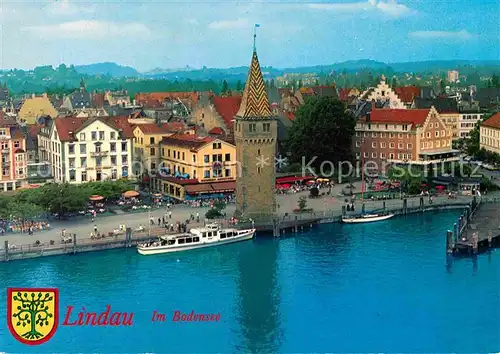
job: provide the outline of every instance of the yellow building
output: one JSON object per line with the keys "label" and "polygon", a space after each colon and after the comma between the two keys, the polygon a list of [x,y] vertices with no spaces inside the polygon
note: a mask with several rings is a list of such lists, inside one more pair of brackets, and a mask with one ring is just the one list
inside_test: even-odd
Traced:
{"label": "yellow building", "polygon": [[481,123],[480,130],[480,147],[488,151],[495,153],[500,154],[500,113],[497,113],[485,121]]}
{"label": "yellow building", "polygon": [[49,126],[42,128],[38,136],[40,157],[50,164],[55,182],[66,182],[78,184],[92,181],[113,180],[132,177],[131,172],[133,157],[133,130],[126,117],[112,117],[84,118],[69,117],[55,119]]}
{"label": "yellow building", "polygon": [[[173,122],[171,123],[164,123],[160,125],[155,123],[139,124],[134,128],[134,152],[135,160],[140,164],[137,167],[141,166],[142,172],[149,171],[153,171],[157,169],[161,161],[159,148],[159,144],[163,137],[169,136],[175,133],[183,132],[186,128],[184,124],[180,122]],[[194,129],[192,132],[194,135]]]}
{"label": "yellow building", "polygon": [[457,112],[443,112],[439,114],[439,115],[441,119],[448,129],[450,129],[452,133],[452,140],[456,140],[460,138],[460,114]]}
{"label": "yellow building", "polygon": [[155,190],[180,200],[195,198],[201,194],[207,195],[234,192],[235,186],[235,179],[239,169],[236,159],[236,146],[222,140],[211,137],[203,137],[193,134],[176,134],[169,137],[164,137],[160,143],[161,168],[157,176],[152,180],[152,185]]}
{"label": "yellow building", "polygon": [[25,122],[28,124],[36,124],[39,117],[46,115],[53,117],[57,117],[57,112],[45,93],[41,96],[32,95],[32,97],[25,100],[19,111],[18,116],[20,120]]}

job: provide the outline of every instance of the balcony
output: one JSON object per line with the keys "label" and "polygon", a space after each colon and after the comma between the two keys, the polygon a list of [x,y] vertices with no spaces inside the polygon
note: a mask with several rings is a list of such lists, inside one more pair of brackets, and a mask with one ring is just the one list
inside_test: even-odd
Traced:
{"label": "balcony", "polygon": [[91,167],[87,167],[86,170],[93,170],[100,171],[106,169],[111,169],[111,166],[109,165],[97,165],[99,166]]}
{"label": "balcony", "polygon": [[10,154],[10,149],[2,149],[1,152],[3,154]]}
{"label": "balcony", "polygon": [[109,152],[107,151],[94,151],[89,154],[93,157],[100,157],[107,156]]}

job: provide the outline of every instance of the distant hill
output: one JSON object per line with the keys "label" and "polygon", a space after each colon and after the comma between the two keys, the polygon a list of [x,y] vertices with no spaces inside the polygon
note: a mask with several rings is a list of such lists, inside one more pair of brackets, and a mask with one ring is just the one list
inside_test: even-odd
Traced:
{"label": "distant hill", "polygon": [[111,62],[107,62],[103,63],[99,63],[79,66],[75,66],[75,69],[79,74],[95,76],[96,75],[102,75],[114,77],[135,77],[140,75],[138,71],[132,67],[126,66],[122,66],[118,64]]}

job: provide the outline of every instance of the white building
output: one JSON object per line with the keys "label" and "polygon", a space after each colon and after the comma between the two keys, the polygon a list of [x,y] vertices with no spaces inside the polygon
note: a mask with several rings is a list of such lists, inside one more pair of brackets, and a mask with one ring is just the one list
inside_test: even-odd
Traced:
{"label": "white building", "polygon": [[459,81],[459,72],[455,70],[451,71],[448,71],[447,76],[447,81],[451,83],[455,83]]}
{"label": "white building", "polygon": [[470,133],[481,119],[482,119],[483,115],[482,113],[460,113],[459,116],[459,136],[460,138],[464,138],[468,137]]}
{"label": "white building", "polygon": [[128,177],[132,170],[133,152],[133,132],[132,125],[128,123],[128,117],[106,117],[86,118],[69,117],[56,119],[47,127],[43,128],[38,137],[40,157],[46,160],[51,166],[55,182],[85,183],[84,182],[105,180],[109,179],[113,180]]}
{"label": "white building", "polygon": [[379,84],[375,87],[371,87],[366,90],[360,95],[359,99],[368,102],[376,101],[383,102],[387,102],[387,108],[400,109],[404,109],[408,108],[396,93],[386,82],[384,76]]}

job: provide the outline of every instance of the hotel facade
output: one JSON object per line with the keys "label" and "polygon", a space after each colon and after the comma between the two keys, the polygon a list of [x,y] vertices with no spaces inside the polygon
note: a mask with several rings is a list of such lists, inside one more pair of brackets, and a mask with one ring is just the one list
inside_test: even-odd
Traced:
{"label": "hotel facade", "polygon": [[26,179],[27,173],[26,139],[16,125],[9,124],[2,122],[0,124],[0,150],[2,162],[2,171],[0,177],[0,191],[9,191],[21,188],[24,184]]}
{"label": "hotel facade", "polygon": [[500,154],[500,113],[497,113],[491,117],[483,122],[480,127],[480,147],[490,152]]}

